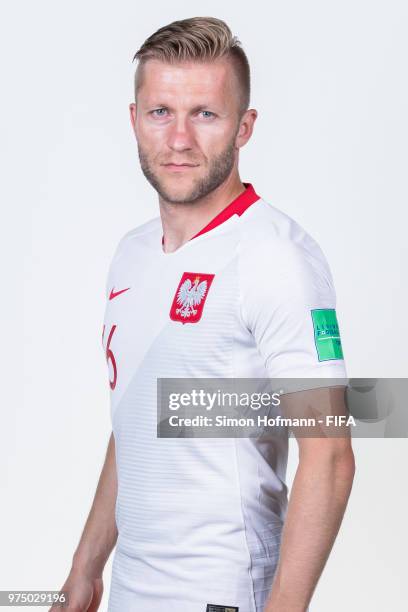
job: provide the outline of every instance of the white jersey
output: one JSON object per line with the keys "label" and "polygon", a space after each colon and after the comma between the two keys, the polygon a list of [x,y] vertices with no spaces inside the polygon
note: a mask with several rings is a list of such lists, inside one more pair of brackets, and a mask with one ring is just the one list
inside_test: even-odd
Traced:
{"label": "white jersey", "polygon": [[254,438],[157,438],[157,378],[219,378],[346,377],[335,313],[335,293],[330,271],[320,247],[295,221],[260,198],[249,183],[245,191],[190,240],[172,253],[164,253],[160,216],[127,233],[119,243],[108,273],[103,343],[109,370],[112,427],[115,439],[118,482],[116,520],[119,534],[114,556],[108,612],[261,612],[270,590],[279,554],[280,538],[287,505],[287,487],[285,483],[288,436],[264,443]]}

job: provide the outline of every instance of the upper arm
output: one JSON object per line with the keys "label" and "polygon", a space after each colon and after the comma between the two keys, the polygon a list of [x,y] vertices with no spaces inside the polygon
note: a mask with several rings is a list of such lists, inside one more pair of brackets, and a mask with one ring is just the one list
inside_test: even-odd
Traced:
{"label": "upper arm", "polygon": [[311,250],[289,240],[274,238],[257,246],[251,257],[242,259],[240,276],[242,288],[241,307],[243,320],[253,335],[269,377],[274,378],[286,377],[293,378],[318,378],[323,377],[344,378],[346,373],[336,314],[336,296],[330,270],[322,252],[317,245]]}

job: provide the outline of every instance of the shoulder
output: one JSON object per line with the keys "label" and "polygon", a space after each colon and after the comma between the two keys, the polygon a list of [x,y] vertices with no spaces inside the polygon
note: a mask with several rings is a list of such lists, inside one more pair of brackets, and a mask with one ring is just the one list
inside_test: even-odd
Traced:
{"label": "shoulder", "polygon": [[161,231],[161,221],[159,216],[154,218],[130,230],[123,235],[120,239],[118,244],[118,248],[134,243],[139,243],[148,242],[152,238],[154,234]]}
{"label": "shoulder", "polygon": [[161,238],[159,237],[162,229],[160,217],[158,216],[128,231],[119,239],[112,259],[115,260],[125,252],[134,247],[147,248],[151,245],[154,247],[156,240]]}
{"label": "shoulder", "polygon": [[282,211],[260,198],[241,218],[240,233],[239,266],[243,282],[249,283],[253,286],[260,283],[274,284],[279,289],[286,287],[295,293],[297,290],[306,291],[314,284],[332,287],[333,283],[331,272],[325,255],[317,242],[298,222]]}

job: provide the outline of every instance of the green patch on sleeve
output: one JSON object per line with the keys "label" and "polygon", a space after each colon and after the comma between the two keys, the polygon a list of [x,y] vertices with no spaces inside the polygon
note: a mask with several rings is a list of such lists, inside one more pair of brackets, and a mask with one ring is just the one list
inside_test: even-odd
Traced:
{"label": "green patch on sleeve", "polygon": [[338,359],[343,359],[343,354],[336,313],[335,309],[313,309],[311,313],[314,329],[314,338],[319,361],[333,360]]}

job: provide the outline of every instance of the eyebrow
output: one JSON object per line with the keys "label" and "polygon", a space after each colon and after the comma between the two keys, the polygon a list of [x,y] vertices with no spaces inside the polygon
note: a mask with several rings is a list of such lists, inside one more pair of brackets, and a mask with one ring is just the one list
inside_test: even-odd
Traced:
{"label": "eyebrow", "polygon": [[206,110],[209,108],[214,108],[214,105],[209,103],[208,104],[204,104],[198,105],[191,110],[194,112],[198,112],[202,110]]}
{"label": "eyebrow", "polygon": [[[208,110],[210,108],[214,108],[214,104],[198,104],[189,111],[194,113],[197,112],[204,110]],[[145,105],[148,108],[166,108],[170,110],[173,110],[171,106],[169,104],[163,103],[153,103]]]}

